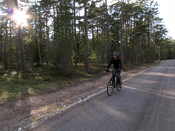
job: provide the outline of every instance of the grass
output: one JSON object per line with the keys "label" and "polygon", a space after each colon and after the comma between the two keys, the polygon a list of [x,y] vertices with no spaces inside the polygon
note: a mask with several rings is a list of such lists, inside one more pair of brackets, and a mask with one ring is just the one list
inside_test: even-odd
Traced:
{"label": "grass", "polygon": [[[18,75],[14,72],[7,72],[0,75],[0,103],[3,103],[7,101],[19,99],[22,99],[26,97],[37,95],[45,94],[57,91],[63,88],[68,87],[81,81],[88,80],[94,78],[98,78],[104,70],[104,65],[91,65],[90,68],[91,73],[88,73],[84,71],[84,67],[81,65],[74,69],[72,73],[70,74],[65,75],[64,73],[60,72],[55,69],[51,68],[35,68],[33,72],[35,73],[18,74]],[[136,65],[129,65],[125,66],[126,71],[129,70],[135,69],[140,67],[142,66],[140,65],[134,66]],[[147,67],[151,65],[155,65],[155,63],[153,64],[147,64],[141,65]],[[19,79],[22,75],[24,79]]]}
{"label": "grass", "polygon": [[[80,81],[82,81],[97,77],[104,69],[104,65],[92,65],[90,69],[91,73],[87,73],[84,71],[84,67],[80,65],[70,74],[65,75],[64,73],[59,72],[56,70],[52,68],[48,69],[44,68],[36,68],[34,72],[36,73],[17,74],[14,72],[7,72],[0,76],[0,103],[3,103],[7,101],[19,99],[22,99],[26,97],[43,94],[54,92],[66,87],[68,87],[79,82]],[[20,79],[21,75],[22,75],[24,79]]]}

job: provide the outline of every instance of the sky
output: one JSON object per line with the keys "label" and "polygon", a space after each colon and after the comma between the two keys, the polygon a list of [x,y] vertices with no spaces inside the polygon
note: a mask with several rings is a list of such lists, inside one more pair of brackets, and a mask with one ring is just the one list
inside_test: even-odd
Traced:
{"label": "sky", "polygon": [[175,11],[175,0],[157,0],[159,4],[159,9],[160,13],[159,15],[162,19],[163,17],[163,21],[165,25],[168,30],[168,36],[173,37],[171,38],[175,39],[175,13],[174,15]]}
{"label": "sky", "polygon": [[[159,10],[160,14],[159,13],[160,18],[163,18],[163,23],[167,29],[168,31],[168,36],[173,38],[174,40],[175,38],[175,0],[155,0],[158,2],[159,6]],[[117,0],[108,0],[108,2],[109,4]]]}

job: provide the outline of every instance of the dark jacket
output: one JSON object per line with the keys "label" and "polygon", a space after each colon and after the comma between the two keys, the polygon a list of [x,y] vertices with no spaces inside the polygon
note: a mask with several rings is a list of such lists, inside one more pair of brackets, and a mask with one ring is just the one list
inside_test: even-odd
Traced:
{"label": "dark jacket", "polygon": [[117,70],[121,70],[122,68],[122,63],[120,59],[116,59],[116,61],[113,57],[107,67],[108,70],[112,64],[113,66],[113,68]]}

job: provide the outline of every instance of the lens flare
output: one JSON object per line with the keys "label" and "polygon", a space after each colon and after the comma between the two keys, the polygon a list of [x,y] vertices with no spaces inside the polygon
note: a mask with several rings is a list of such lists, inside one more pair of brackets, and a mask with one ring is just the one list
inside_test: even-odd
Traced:
{"label": "lens flare", "polygon": [[24,27],[28,26],[28,22],[29,16],[26,12],[25,10],[19,10],[15,9],[12,16],[13,21],[15,22],[18,27]]}

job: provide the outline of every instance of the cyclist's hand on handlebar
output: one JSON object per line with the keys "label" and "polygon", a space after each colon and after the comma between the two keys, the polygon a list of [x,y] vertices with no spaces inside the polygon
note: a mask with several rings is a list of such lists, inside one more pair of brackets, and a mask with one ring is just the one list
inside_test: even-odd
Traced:
{"label": "cyclist's hand on handlebar", "polygon": [[127,71],[126,68],[121,69],[124,71],[122,72],[126,72]]}
{"label": "cyclist's hand on handlebar", "polygon": [[109,69],[104,70],[107,72],[109,72]]}

